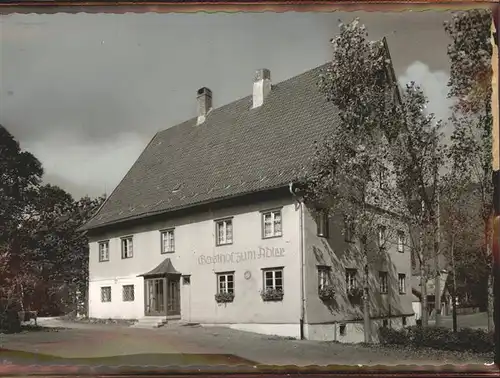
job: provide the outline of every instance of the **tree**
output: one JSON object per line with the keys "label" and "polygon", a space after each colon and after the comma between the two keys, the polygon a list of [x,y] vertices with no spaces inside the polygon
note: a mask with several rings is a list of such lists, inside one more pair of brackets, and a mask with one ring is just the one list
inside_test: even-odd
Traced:
{"label": "tree", "polygon": [[24,258],[20,233],[20,225],[24,218],[26,205],[33,197],[40,182],[43,171],[40,162],[29,152],[21,151],[19,144],[9,132],[0,124],[0,256],[0,296],[1,300],[0,307],[0,317],[3,321],[5,313],[18,306],[21,302],[23,291],[33,286],[35,279],[30,273],[22,269]]}
{"label": "tree", "polygon": [[453,112],[451,119],[454,129],[451,142],[450,155],[455,170],[475,184],[474,193],[481,204],[480,215],[483,222],[483,244],[481,250],[483,254],[483,259],[488,262],[490,269],[488,288],[488,329],[493,330],[493,286],[492,265],[492,238],[491,221],[493,213],[492,158],[492,133],[493,119],[491,105],[491,87],[492,71],[491,62],[492,52],[491,29],[492,18],[490,10],[484,9],[477,9],[454,14],[452,19],[445,24],[445,30],[452,40],[448,48],[448,54],[451,65],[449,88],[449,97],[454,99]]}
{"label": "tree", "polygon": [[[309,204],[324,211],[343,215],[347,223],[356,236],[357,242],[354,246],[357,255],[363,259],[364,272],[363,287],[363,310],[365,342],[371,342],[371,323],[369,309],[369,273],[371,264],[381,259],[380,251],[384,249],[386,242],[391,239],[387,231],[392,230],[387,210],[390,206],[387,195],[388,186],[387,169],[385,165],[395,112],[395,82],[393,78],[387,48],[384,41],[371,42],[367,38],[365,27],[356,19],[349,24],[340,24],[340,34],[331,41],[334,50],[331,64],[320,78],[319,88],[329,102],[338,109],[340,121],[322,143],[318,143],[313,158],[313,168],[306,185],[305,198]],[[378,236],[378,241],[374,243],[373,239]]]}
{"label": "tree", "polygon": [[[433,114],[427,114],[425,110],[428,101],[420,87],[412,82],[407,85],[403,93],[400,109],[401,115],[401,126],[397,135],[392,141],[390,158],[399,195],[397,196],[413,230],[418,230],[417,235],[411,233],[413,254],[417,259],[420,271],[422,302],[422,325],[427,326],[428,319],[427,298],[426,286],[429,273],[429,266],[431,259],[430,251],[433,250],[434,257],[438,253],[434,243],[437,230],[437,215],[436,206],[438,198],[439,182],[439,168],[444,164],[445,152],[445,147],[442,142],[441,122],[436,121]],[[440,270],[435,269],[436,276]]]}

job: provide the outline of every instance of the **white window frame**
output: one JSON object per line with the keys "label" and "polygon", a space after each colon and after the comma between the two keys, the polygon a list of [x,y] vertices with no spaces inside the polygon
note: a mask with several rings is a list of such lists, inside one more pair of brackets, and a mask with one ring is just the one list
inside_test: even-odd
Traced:
{"label": "white window frame", "polygon": [[[265,239],[276,237],[281,237],[283,233],[283,220],[281,208],[276,210],[270,210],[262,212],[262,238]],[[266,226],[270,221],[270,233],[266,235]],[[276,226],[276,216],[279,215],[279,230]],[[266,217],[270,217],[269,222],[266,222]]]}
{"label": "white window frame", "polygon": [[[112,291],[111,286],[104,286],[100,288],[101,290],[101,303],[110,303],[112,300]],[[109,291],[109,296],[107,299],[109,300],[106,300],[106,296],[104,294],[106,291],[107,288]]]}
{"label": "white window frame", "polygon": [[122,259],[124,259],[133,258],[134,254],[133,247],[133,236],[127,236],[129,237],[125,237],[121,238],[121,255]]}
{"label": "white window frame", "polygon": [[331,268],[328,266],[319,266],[317,267],[318,271],[318,290],[323,290],[326,286],[330,285],[330,276]]}
{"label": "white window frame", "polygon": [[344,221],[344,240],[349,243],[353,243],[354,241],[354,223],[351,221],[345,218]]}
{"label": "white window frame", "polygon": [[[135,285],[131,284],[126,284],[128,285],[122,285],[122,301],[125,302],[134,302],[135,300]],[[125,290],[129,288],[131,288],[131,295],[132,299],[126,300]]]}
{"label": "white window frame", "polygon": [[406,294],[406,274],[402,273],[399,273],[398,276],[398,284],[399,294]]}
{"label": "white window frame", "polygon": [[[281,268],[269,268],[263,269],[263,287],[264,291],[270,289],[277,290],[281,290],[281,292],[284,292],[284,270],[281,266]],[[277,285],[277,280],[280,279],[276,277],[277,273],[281,273],[281,285]],[[269,287],[267,284],[267,280],[268,278],[272,280],[272,283]]]}
{"label": "white window frame", "polygon": [[346,269],[346,288],[348,291],[353,289],[357,287],[357,270],[355,269]]}
{"label": "white window frame", "polygon": [[[217,293],[220,294],[225,293],[229,293],[234,294],[235,288],[235,277],[234,272],[222,272],[216,274],[217,278]],[[229,288],[228,282],[232,282],[232,288]]]}
{"label": "white window frame", "polygon": [[165,230],[161,231],[161,253],[163,254],[170,253],[174,253],[175,251],[175,230],[173,229],[167,229],[169,230]]}
{"label": "white window frame", "polygon": [[398,231],[397,236],[397,249],[399,253],[404,253],[405,234],[403,231]]}
{"label": "white window frame", "polygon": [[[99,262],[105,262],[109,261],[109,241],[100,241],[102,242],[98,242],[98,246]],[[105,254],[106,258],[103,257],[103,254]]]}
{"label": "white window frame", "polygon": [[[224,219],[215,221],[216,241],[216,246],[229,245],[233,243],[234,235],[234,226],[232,217],[227,219]],[[228,238],[228,224],[231,228],[230,238]],[[222,226],[222,236],[220,232]]]}
{"label": "white window frame", "polygon": [[384,249],[385,247],[386,237],[387,231],[387,227],[383,225],[379,225],[378,228],[378,245],[380,249]]}
{"label": "white window frame", "polygon": [[382,271],[380,271],[379,274],[379,284],[380,294],[388,294],[388,272]]}

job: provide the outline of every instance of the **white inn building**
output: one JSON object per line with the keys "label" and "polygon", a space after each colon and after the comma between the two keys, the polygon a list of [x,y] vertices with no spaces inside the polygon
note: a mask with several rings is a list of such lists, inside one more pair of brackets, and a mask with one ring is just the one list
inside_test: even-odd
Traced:
{"label": "white inn building", "polygon": [[[251,95],[214,110],[211,90],[202,87],[197,93],[198,116],[156,134],[129,171],[92,219],[82,229],[87,230],[90,246],[89,273],[89,316],[96,318],[115,318],[136,319],[146,324],[152,318],[159,323],[173,320],[208,325],[221,325],[254,332],[318,340],[363,341],[363,323],[359,292],[364,266],[352,247],[356,241],[349,233],[343,233],[344,222],[334,217],[315,219],[313,212],[302,200],[297,184],[306,177],[315,141],[319,141],[338,120],[337,109],[318,92],[317,83],[322,66],[272,86],[270,72],[265,69],[257,71]],[[380,326],[398,327],[413,322],[410,252],[406,251],[403,241],[408,232],[405,224],[394,217],[395,238],[386,251],[386,258],[370,266],[370,313],[373,331]]]}

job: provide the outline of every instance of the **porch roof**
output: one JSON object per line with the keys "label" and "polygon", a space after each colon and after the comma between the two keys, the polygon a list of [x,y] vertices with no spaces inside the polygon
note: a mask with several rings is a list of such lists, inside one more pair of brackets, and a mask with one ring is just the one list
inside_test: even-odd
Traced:
{"label": "porch roof", "polygon": [[181,273],[176,270],[173,265],[170,259],[171,258],[167,258],[164,260],[157,266],[152,270],[146,273],[139,275],[139,277],[146,277],[144,278],[156,276],[177,275],[181,275]]}

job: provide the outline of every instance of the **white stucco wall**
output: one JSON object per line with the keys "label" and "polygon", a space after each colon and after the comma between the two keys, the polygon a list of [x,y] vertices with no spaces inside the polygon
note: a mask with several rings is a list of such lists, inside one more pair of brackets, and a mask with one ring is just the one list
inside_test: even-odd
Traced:
{"label": "white stucco wall", "polygon": [[[181,280],[181,316],[184,321],[212,324],[232,324],[241,328],[272,327],[273,324],[292,325],[294,335],[300,320],[300,282],[298,278],[300,261],[299,250],[299,212],[290,199],[273,200],[251,205],[222,208],[201,214],[194,214],[160,220],[133,228],[91,236],[89,269],[90,283],[90,296],[89,311],[92,318],[139,318],[144,316],[144,288],[143,279],[137,276],[153,269],[166,258],[170,258],[176,270],[185,275],[190,275],[190,286],[183,285]],[[263,285],[262,268],[284,267],[284,297],[282,302],[264,302],[260,295]],[[235,297],[233,303],[217,304],[214,298],[217,289],[216,272],[234,271],[235,287]],[[267,239],[262,239],[262,211],[281,207],[283,236]],[[216,246],[214,220],[233,216],[233,245]],[[161,254],[160,230],[175,227],[175,253]],[[133,235],[134,257],[129,259],[121,259],[120,237]],[[110,262],[99,262],[97,243],[102,240],[109,240]],[[131,302],[122,302],[122,285],[135,284],[135,301]],[[102,286],[112,286],[112,302],[101,303],[100,290]],[[250,258],[244,262],[240,253],[249,252]],[[230,261],[217,260],[216,255],[224,255]],[[250,278],[244,278],[245,272],[250,272]],[[278,251],[273,257],[271,251]]]}
{"label": "white stucco wall", "polygon": [[[362,278],[364,263],[356,250],[346,242],[342,232],[343,220],[335,216],[331,217],[329,223],[329,238],[317,236],[317,226],[316,221],[311,211],[307,209],[304,217],[306,250],[305,285],[307,338],[319,340],[334,340],[344,342],[364,342],[363,317],[361,301],[354,304],[347,296],[346,290],[345,273],[345,268],[355,268],[358,272],[358,282],[362,282]],[[410,252],[408,248],[402,253],[398,252],[396,244],[391,242],[387,246],[387,256],[384,262],[374,262],[370,264],[370,314],[372,318],[372,337],[376,338],[378,323],[378,318],[390,319],[390,324],[400,324],[402,316],[406,317],[408,325],[413,316],[411,282],[411,263]],[[335,288],[336,292],[334,300],[325,302],[320,299],[318,293],[318,265],[331,267],[331,282]],[[389,287],[388,294],[380,294],[378,274],[379,270],[387,271],[389,275]],[[406,294],[399,294],[398,287],[398,273],[406,274]],[[408,230],[404,224],[394,220],[394,228],[404,230],[408,236]],[[341,336],[338,330],[340,324],[346,324],[346,336]]]}

